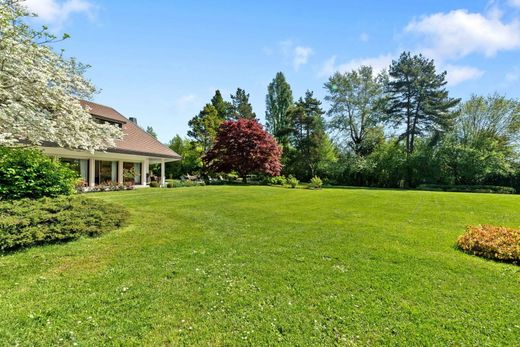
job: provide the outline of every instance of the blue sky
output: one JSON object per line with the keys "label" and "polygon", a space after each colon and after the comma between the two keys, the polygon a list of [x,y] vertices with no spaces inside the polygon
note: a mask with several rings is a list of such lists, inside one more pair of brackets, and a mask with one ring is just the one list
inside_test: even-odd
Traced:
{"label": "blue sky", "polygon": [[520,0],[495,0],[447,1],[442,0],[362,1],[347,0],[295,1],[209,1],[27,0],[27,6],[39,15],[35,25],[45,24],[58,33],[67,32],[73,37],[58,46],[66,49],[66,54],[92,66],[87,75],[101,91],[93,100],[113,107],[128,117],[137,117],[140,126],[153,126],[162,142],[167,142],[176,134],[186,135],[188,120],[196,114],[219,88],[227,99],[238,86],[248,91],[255,112],[263,122],[266,88],[277,71],[283,71],[292,87],[294,96],[299,97],[308,89],[313,90],[320,99],[324,96],[323,85],[329,75],[336,70],[346,71],[363,64],[373,65],[377,69],[384,68],[404,50],[423,53],[436,61],[438,68],[448,71],[449,88],[454,96],[466,98],[473,93],[486,94],[497,91],[515,98],[520,96]]}

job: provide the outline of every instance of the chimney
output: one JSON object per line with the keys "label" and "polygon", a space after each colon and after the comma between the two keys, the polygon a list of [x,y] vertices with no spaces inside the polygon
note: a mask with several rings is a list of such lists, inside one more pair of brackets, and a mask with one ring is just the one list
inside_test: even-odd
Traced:
{"label": "chimney", "polygon": [[137,125],[137,118],[133,117],[129,117],[130,122],[135,123],[133,124]]}

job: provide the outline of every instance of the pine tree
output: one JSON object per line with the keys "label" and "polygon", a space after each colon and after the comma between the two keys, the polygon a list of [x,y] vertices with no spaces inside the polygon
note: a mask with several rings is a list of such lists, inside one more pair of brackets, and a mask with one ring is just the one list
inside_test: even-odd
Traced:
{"label": "pine tree", "polygon": [[146,132],[150,135],[156,139],[158,138],[158,135],[157,134],[153,128],[154,127],[149,126],[146,128]]}
{"label": "pine tree", "polygon": [[214,95],[211,100],[211,104],[214,106],[217,111],[219,117],[223,119],[225,119],[229,118],[231,113],[232,113],[232,106],[230,102],[224,100],[219,90],[216,90]]}
{"label": "pine tree", "polygon": [[237,88],[235,95],[231,95],[232,105],[232,111],[229,119],[234,119],[234,120],[243,118],[248,119],[256,119],[256,115],[253,111],[252,106],[249,101],[249,95],[242,88]]}
{"label": "pine tree", "polygon": [[282,72],[278,72],[273,80],[268,87],[268,92],[266,96],[266,125],[267,129],[278,141],[282,146],[286,147],[288,143],[287,129],[289,125],[287,121],[286,112],[293,103],[293,97],[291,88]]}
{"label": "pine tree", "polygon": [[434,62],[420,55],[412,55],[408,52],[403,52],[398,61],[393,61],[389,70],[390,80],[387,85],[388,104],[387,113],[387,120],[398,129],[404,129],[404,132],[400,135],[400,139],[406,139],[406,151],[408,156],[413,153],[416,137],[435,132],[443,132],[449,129],[453,124],[454,115],[453,108],[459,103],[461,99],[450,98],[446,89],[446,72],[436,73]]}

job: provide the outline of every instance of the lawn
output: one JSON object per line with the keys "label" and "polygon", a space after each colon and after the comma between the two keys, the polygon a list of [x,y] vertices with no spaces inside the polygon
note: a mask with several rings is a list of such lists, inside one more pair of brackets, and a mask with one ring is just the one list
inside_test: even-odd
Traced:
{"label": "lawn", "polygon": [[221,186],[139,190],[89,195],[125,205],[132,213],[130,226],[98,238],[84,239],[66,244],[43,246],[0,257],[0,345],[152,345],[235,345],[239,344],[270,345],[511,345],[520,340],[520,266],[484,260],[455,250],[454,243],[467,224],[489,223],[516,227],[520,226],[520,196],[502,195],[358,189],[295,190],[271,187]]}

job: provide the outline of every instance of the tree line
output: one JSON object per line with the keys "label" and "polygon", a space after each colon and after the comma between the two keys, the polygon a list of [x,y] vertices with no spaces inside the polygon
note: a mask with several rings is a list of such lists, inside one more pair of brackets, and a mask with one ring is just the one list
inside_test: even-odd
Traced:
{"label": "tree line", "polygon": [[[326,107],[309,91],[296,100],[283,73],[279,71],[267,88],[265,126],[282,148],[282,174],[295,176],[304,182],[317,175],[330,184],[388,187],[415,187],[421,184],[453,184],[476,185],[488,184],[520,187],[519,141],[520,125],[520,101],[497,94],[485,96],[473,95],[466,101],[450,96],[447,86],[446,73],[437,71],[434,61],[423,56],[405,52],[384,71],[377,73],[369,66],[362,66],[355,70],[333,74],[324,85]],[[256,119],[247,93],[239,87],[227,102],[217,89],[212,99],[189,123],[188,139],[177,136],[171,140],[170,147],[184,157],[181,162],[168,164],[167,174],[173,177],[188,173],[209,173],[201,158],[212,148],[220,125],[227,120]]]}

